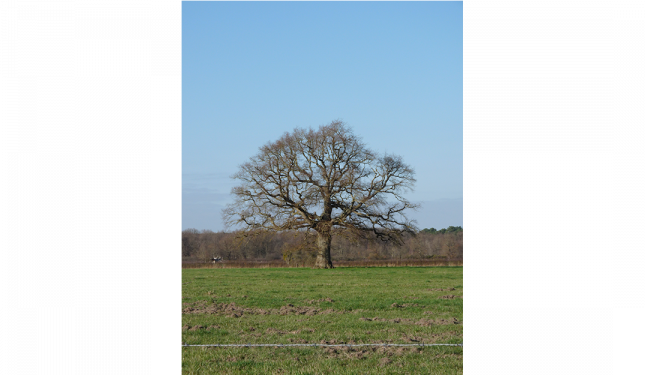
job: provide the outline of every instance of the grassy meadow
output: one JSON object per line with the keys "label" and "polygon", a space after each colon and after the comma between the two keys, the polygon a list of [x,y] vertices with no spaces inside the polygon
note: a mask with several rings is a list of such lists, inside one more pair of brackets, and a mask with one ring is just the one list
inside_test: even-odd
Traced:
{"label": "grassy meadow", "polygon": [[[385,268],[338,268],[330,270],[318,270],[301,268],[183,269],[182,340],[183,344],[296,344],[301,343],[336,344],[380,343],[399,344],[463,343],[462,308],[463,304],[462,267],[389,267]],[[462,373],[463,347],[436,346],[432,347],[246,347],[238,348],[182,347],[182,367],[185,374],[449,374]]]}

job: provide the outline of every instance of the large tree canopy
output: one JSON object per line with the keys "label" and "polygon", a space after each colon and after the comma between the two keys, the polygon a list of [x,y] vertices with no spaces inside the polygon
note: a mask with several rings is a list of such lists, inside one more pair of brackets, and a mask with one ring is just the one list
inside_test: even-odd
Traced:
{"label": "large tree canopy", "polygon": [[382,240],[400,243],[404,232],[415,233],[415,225],[405,216],[405,211],[417,207],[402,196],[405,191],[411,190],[415,181],[413,169],[404,163],[401,157],[392,155],[378,155],[367,148],[342,121],[335,121],[327,125],[320,126],[318,130],[297,128],[291,133],[285,133],[279,140],[264,145],[258,154],[242,165],[233,178],[242,182],[231,190],[236,200],[224,210],[223,215],[228,226],[241,225],[250,230],[258,229],[277,230],[300,230],[315,231],[318,252],[315,268],[332,268],[330,249],[332,233],[339,230],[344,233],[362,237],[370,233]]}

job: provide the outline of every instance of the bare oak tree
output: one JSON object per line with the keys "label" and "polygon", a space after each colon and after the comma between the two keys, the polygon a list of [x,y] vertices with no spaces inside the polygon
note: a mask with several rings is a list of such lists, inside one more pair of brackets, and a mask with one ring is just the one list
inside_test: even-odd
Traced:
{"label": "bare oak tree", "polygon": [[330,248],[333,233],[366,238],[371,233],[380,240],[402,244],[403,233],[415,233],[416,227],[405,215],[405,210],[417,208],[402,196],[403,192],[411,190],[415,181],[413,169],[404,163],[399,156],[377,154],[366,148],[365,144],[342,122],[335,121],[327,125],[320,126],[318,130],[297,128],[291,133],[285,133],[279,140],[264,145],[258,154],[242,165],[233,178],[240,180],[242,184],[231,189],[236,201],[223,210],[223,217],[228,227],[241,225],[248,230],[262,229],[275,231],[290,230],[302,230],[316,235],[315,245],[318,250],[314,268],[332,268]]}

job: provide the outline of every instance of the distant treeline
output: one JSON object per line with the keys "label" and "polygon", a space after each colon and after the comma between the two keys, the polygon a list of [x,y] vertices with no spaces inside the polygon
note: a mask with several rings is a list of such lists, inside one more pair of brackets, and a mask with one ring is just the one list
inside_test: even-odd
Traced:
{"label": "distant treeline", "polygon": [[463,228],[460,226],[454,227],[456,226],[449,226],[448,228],[444,228],[440,230],[438,230],[434,228],[427,228],[420,231],[423,233],[427,233],[431,234],[442,233],[442,234],[447,233],[452,233],[463,232]]}
{"label": "distant treeline", "polygon": [[[243,237],[237,232],[215,232],[208,230],[187,229],[182,232],[182,257],[185,262],[208,262],[214,257],[222,257],[223,261],[271,261],[284,260],[288,265],[299,266],[307,266],[315,262],[315,250],[310,246],[310,242],[304,233],[295,231],[278,232],[258,231]],[[420,231],[415,235],[406,235],[404,245],[398,246],[371,238],[354,240],[343,237],[341,232],[333,237],[331,248],[332,261],[361,261],[442,259],[459,260],[463,258],[463,228],[451,226],[443,229],[427,228]]]}

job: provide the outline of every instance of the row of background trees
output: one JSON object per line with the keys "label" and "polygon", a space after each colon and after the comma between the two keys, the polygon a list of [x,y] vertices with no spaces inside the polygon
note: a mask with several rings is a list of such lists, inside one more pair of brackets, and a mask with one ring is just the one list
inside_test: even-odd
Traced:
{"label": "row of background trees", "polygon": [[[282,259],[289,264],[312,264],[316,258],[316,247],[314,241],[302,231],[290,231],[278,232],[259,230],[247,236],[240,236],[238,232],[215,232],[208,230],[185,229],[182,233],[182,257],[185,262],[207,262],[214,256],[220,256],[226,261],[273,261]],[[349,261],[364,260],[383,260],[388,259],[403,260],[440,258],[463,259],[463,228],[451,226],[440,230],[434,228],[424,229],[413,235],[406,235],[403,244],[398,246],[390,242],[384,242],[374,238],[353,240],[343,237],[341,232],[334,236],[331,245],[332,259]]]}

